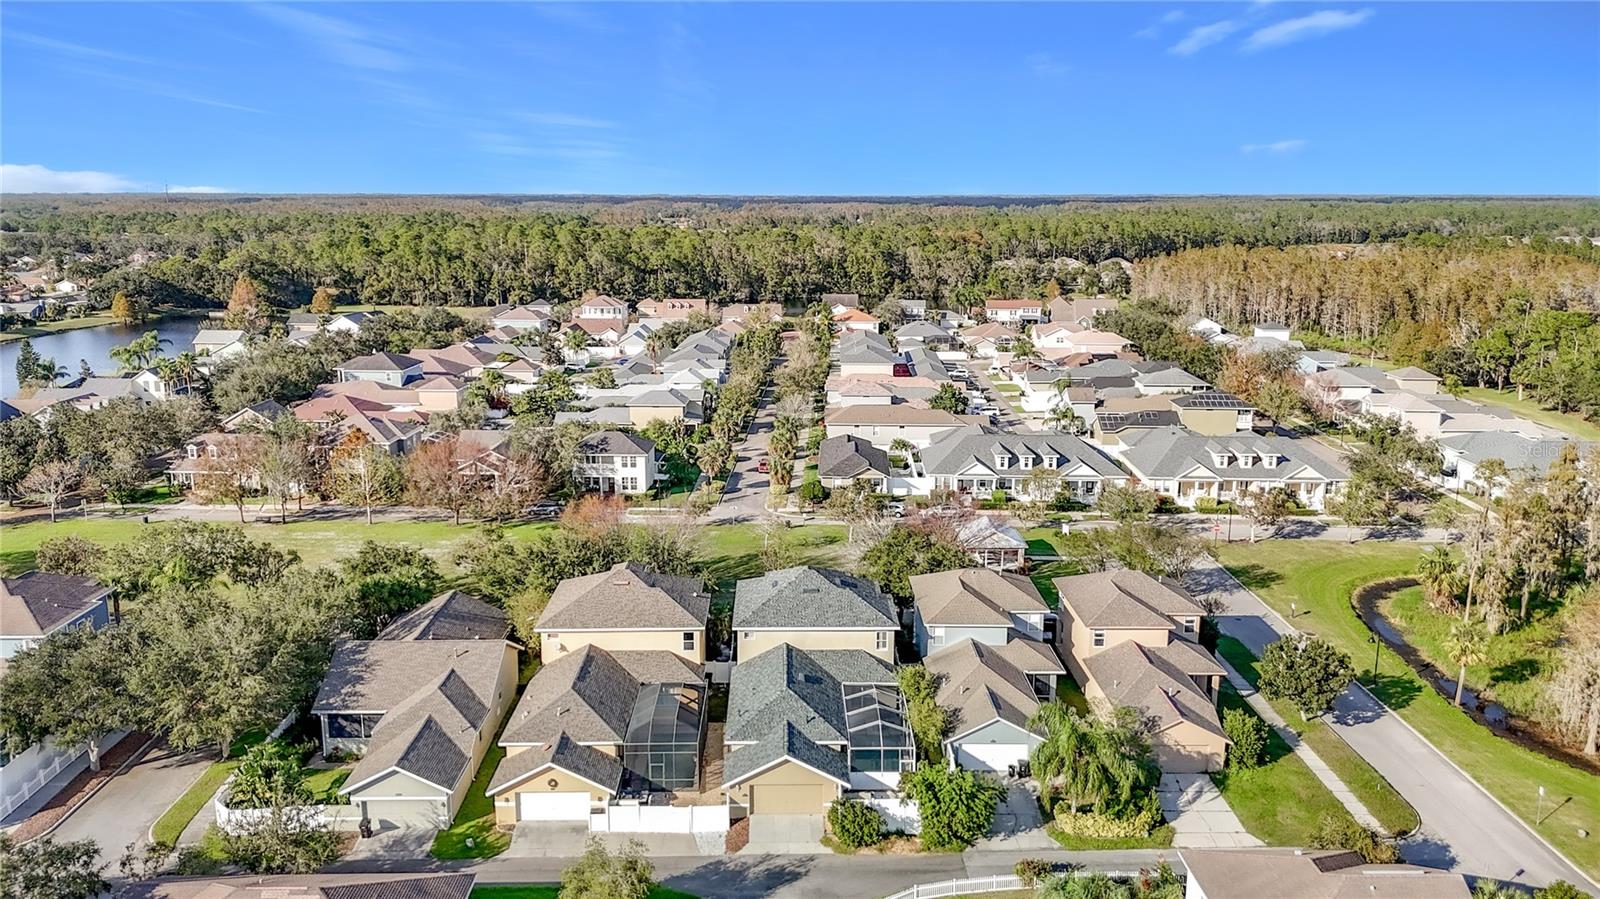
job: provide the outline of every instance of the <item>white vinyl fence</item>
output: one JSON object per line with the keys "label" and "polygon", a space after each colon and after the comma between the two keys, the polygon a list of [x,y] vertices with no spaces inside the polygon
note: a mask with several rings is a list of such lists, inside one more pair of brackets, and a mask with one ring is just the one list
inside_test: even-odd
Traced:
{"label": "white vinyl fence", "polygon": [[867,805],[877,810],[882,817],[885,831],[896,831],[913,835],[920,833],[920,812],[916,802],[890,794],[885,796],[873,795],[861,800]]}
{"label": "white vinyl fence", "polygon": [[[359,828],[360,816],[359,807],[354,805],[312,805],[285,808],[285,815],[290,818],[320,823],[336,831],[354,831]],[[238,832],[248,830],[271,815],[271,809],[234,809],[227,805],[232,779],[232,774],[213,797],[212,803],[219,829],[230,832]]]}
{"label": "white vinyl fence", "polygon": [[993,876],[954,880],[930,884],[920,884],[890,896],[885,899],[934,899],[962,895],[1023,889],[1022,881],[1014,875],[991,875]]}
{"label": "white vinyl fence", "polygon": [[704,833],[727,832],[731,823],[730,807],[726,804],[678,807],[628,804],[609,804],[604,812],[590,814],[590,830],[596,832],[669,833]]}

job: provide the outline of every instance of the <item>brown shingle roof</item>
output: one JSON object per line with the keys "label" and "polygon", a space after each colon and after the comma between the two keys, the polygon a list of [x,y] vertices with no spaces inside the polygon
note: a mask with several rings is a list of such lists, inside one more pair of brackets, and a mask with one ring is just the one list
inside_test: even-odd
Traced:
{"label": "brown shingle roof", "polygon": [[700,579],[662,574],[627,561],[598,574],[564,580],[557,586],[537,624],[539,631],[558,630],[696,629],[704,627],[709,613],[710,599]]}
{"label": "brown shingle roof", "polygon": [[1204,612],[1179,585],[1168,580],[1159,580],[1141,572],[1123,569],[1054,578],[1061,601],[1077,619],[1089,628],[1175,628],[1177,617],[1200,617]]}
{"label": "brown shingle roof", "polygon": [[986,568],[969,568],[914,576],[909,579],[915,604],[925,623],[942,625],[1011,626],[1011,612],[1043,612],[1049,610],[1037,588],[1027,576],[994,571]]}

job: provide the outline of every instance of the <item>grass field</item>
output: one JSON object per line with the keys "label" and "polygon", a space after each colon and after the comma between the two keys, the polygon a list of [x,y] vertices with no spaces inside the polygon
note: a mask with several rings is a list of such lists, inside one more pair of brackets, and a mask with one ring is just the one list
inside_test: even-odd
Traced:
{"label": "grass field", "polygon": [[[1266,759],[1260,766],[1249,770],[1226,770],[1210,775],[1229,805],[1249,833],[1271,846],[1305,846],[1312,832],[1324,817],[1349,818],[1349,812],[1275,731],[1270,731]],[[1220,709],[1239,708],[1256,715],[1230,685],[1224,684],[1220,697]]]}
{"label": "grass field", "polygon": [[1600,426],[1575,414],[1547,409],[1534,399],[1518,399],[1515,390],[1496,390],[1492,388],[1468,387],[1465,392],[1465,398],[1489,404],[1503,406],[1519,416],[1531,421],[1564,431],[1585,440],[1600,440]]}
{"label": "grass field", "polygon": [[[1302,721],[1290,704],[1280,700],[1272,703],[1274,709],[1287,724],[1336,774],[1392,836],[1407,833],[1419,827],[1420,819],[1416,812],[1377,771],[1349,747],[1339,735],[1323,720]],[[1233,638],[1222,637],[1218,651],[1253,687],[1257,682],[1255,658],[1245,646]]]}
{"label": "grass field", "polygon": [[1225,566],[1282,614],[1288,614],[1292,600],[1301,612],[1294,625],[1322,636],[1349,653],[1363,679],[1384,702],[1531,827],[1539,807],[1539,787],[1547,791],[1537,831],[1592,876],[1600,875],[1600,840],[1577,836],[1579,827],[1593,831],[1600,818],[1600,778],[1498,738],[1442,698],[1391,651],[1380,651],[1380,677],[1372,684],[1373,645],[1368,642],[1368,631],[1349,604],[1350,593],[1361,584],[1412,571],[1419,551],[1415,546],[1369,543],[1354,546],[1314,541],[1270,541],[1253,545],[1237,544],[1220,547],[1218,554]]}
{"label": "grass field", "polygon": [[[495,745],[490,747],[464,798],[451,827],[438,833],[433,842],[431,851],[434,858],[447,859],[487,858],[503,853],[510,843],[510,834],[496,830],[493,801],[485,792],[496,768],[505,755],[505,748]],[[470,846],[466,845],[469,838],[474,843]]]}

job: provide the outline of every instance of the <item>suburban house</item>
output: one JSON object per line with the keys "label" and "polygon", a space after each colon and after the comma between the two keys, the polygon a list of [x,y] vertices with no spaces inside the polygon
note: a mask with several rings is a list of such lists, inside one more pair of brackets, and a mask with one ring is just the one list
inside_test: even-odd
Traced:
{"label": "suburban house", "polygon": [[1133,570],[1125,569],[1054,578],[1060,601],[1061,630],[1067,647],[1066,665],[1090,701],[1132,708],[1154,723],[1151,738],[1157,762],[1167,772],[1200,772],[1221,770],[1228,741],[1215,708],[1224,671],[1198,641],[1203,610],[1178,584]]}
{"label": "suburban house", "polygon": [[547,327],[551,319],[551,307],[547,304],[504,304],[492,308],[490,312],[489,323],[494,329],[513,328],[521,331],[534,330],[542,330]]}
{"label": "suburban house", "polygon": [[1009,352],[1019,337],[1017,332],[998,322],[988,322],[964,330],[957,337],[973,357],[994,357],[1004,352]]}
{"label": "suburban house", "polygon": [[1045,319],[1044,304],[1042,300],[1017,299],[989,299],[985,303],[983,312],[989,321],[1017,325],[1043,322]]}
{"label": "suburban house", "polygon": [[955,335],[935,323],[923,320],[913,320],[893,331],[897,344],[903,347],[915,344],[939,351],[948,351],[956,349],[959,345],[959,341]]}
{"label": "suburban house", "polygon": [[517,693],[517,646],[506,639],[510,627],[502,611],[470,596],[452,590],[395,620],[371,641],[339,641],[311,712],[321,720],[323,754],[347,753],[361,756],[341,791],[377,828],[447,828],[455,815],[505,713]]}
{"label": "suburban house", "polygon": [[597,644],[587,644],[546,664],[535,674],[510,716],[498,743],[507,751],[491,777],[486,792],[494,801],[496,822],[505,826],[521,821],[589,821],[592,815],[620,796],[660,792],[694,791],[700,786],[701,754],[704,739],[706,687],[702,665],[676,652],[656,649],[608,650]]}
{"label": "suburban house", "polygon": [[601,317],[576,318],[567,324],[567,331],[575,331],[584,334],[592,355],[613,356],[617,355],[617,347],[628,331],[627,318]]}
{"label": "suburban house", "polygon": [[928,306],[926,299],[903,298],[898,300],[903,316],[909,320],[920,320],[927,318]]}
{"label": "suburban house", "polygon": [[[1026,575],[981,568],[968,568],[913,576],[910,580],[913,596],[913,639],[920,654],[926,657],[969,638],[990,646],[1003,646],[1015,640],[1030,640],[1040,644],[1054,637],[1055,615],[1044,601],[1036,585]],[[1052,674],[1042,675],[1036,690],[1043,696],[1054,695],[1055,676],[1063,671],[1058,658],[1049,668]],[[1045,645],[1049,657],[1055,653]]]}
{"label": "suburban house", "polygon": [[1114,446],[1127,443],[1124,436],[1138,431],[1179,426],[1195,434],[1210,436],[1227,436],[1252,430],[1255,409],[1231,394],[1208,390],[1194,393],[1108,396],[1097,407],[1091,420],[1091,432],[1099,444]]}
{"label": "suburban house", "polygon": [[864,438],[873,445],[888,448],[896,439],[904,439],[918,447],[925,447],[951,431],[965,427],[972,421],[946,411],[915,406],[908,403],[882,405],[854,405],[827,409],[823,415],[827,437],[852,436]]}
{"label": "suburban house", "polygon": [[892,664],[895,659],[895,640],[899,627],[893,601],[868,580],[836,570],[803,566],[769,572],[757,578],[742,579],[737,583],[731,621],[736,641],[735,672],[747,661],[778,645],[788,644],[807,650],[861,650]]}
{"label": "suburban house", "polygon": [[1054,336],[1060,342],[1058,348],[1064,355],[1072,355],[1081,354],[1096,358],[1114,358],[1128,351],[1130,343],[1127,339],[1112,332],[1096,330],[1091,328],[1073,330],[1073,326],[1067,326],[1066,330],[1057,332]]}
{"label": "suburban house", "polygon": [[1093,325],[1096,316],[1102,312],[1113,311],[1118,307],[1119,301],[1114,298],[1103,296],[1070,299],[1059,297],[1049,300],[1046,309],[1050,323],[1071,323],[1083,327],[1089,327]]}
{"label": "suburban house", "polygon": [[323,315],[312,313],[293,313],[288,316],[287,325],[290,332],[308,333],[329,332],[357,334],[367,322],[382,315],[381,310],[370,312],[349,312],[330,315]]}
{"label": "suburban house", "polygon": [[1035,679],[1024,668],[1053,666],[1056,674],[1064,670],[1047,645],[1030,640],[994,645],[966,637],[925,658],[923,665],[938,684],[934,701],[949,711],[950,735],[944,738],[944,753],[952,767],[1013,777],[1025,768],[1031,752],[1043,739],[1028,723],[1043,701]]}
{"label": "suburban house", "polygon": [[[14,577],[0,578],[0,674],[11,657],[35,646],[53,634],[79,628],[100,629],[110,622],[108,599],[111,589],[90,578],[33,571]],[[86,745],[64,746],[48,737],[15,754],[0,749],[0,818],[9,814],[46,787],[63,769],[88,762]],[[116,741],[118,734],[103,741],[107,745]]]}
{"label": "suburban house", "polygon": [[535,627],[541,638],[541,657],[545,665],[589,645],[616,652],[645,650],[675,653],[698,665],[707,660],[706,627],[711,601],[702,581],[695,578],[661,574],[632,562],[617,564],[605,572],[563,580],[553,592]]}
{"label": "suburban house", "polygon": [[336,367],[337,379],[342,382],[359,380],[374,381],[398,387],[423,377],[423,361],[412,356],[384,351],[354,358]]}
{"label": "suburban house", "polygon": [[994,517],[978,515],[962,522],[957,529],[955,537],[956,543],[970,554],[975,562],[985,568],[1000,571],[1018,570],[1024,567],[1027,542],[1016,528],[998,521]]}
{"label": "suburban house", "polygon": [[898,785],[900,773],[915,765],[915,752],[893,663],[860,649],[805,649],[779,642],[756,656],[744,658],[733,668],[724,735],[724,788],[752,814],[822,815],[832,801],[850,790],[891,789]]}
{"label": "suburban house", "polygon": [[825,293],[819,298],[819,302],[830,310],[830,314],[836,316],[844,313],[849,310],[859,308],[860,304],[859,294],[849,293]]}
{"label": "suburban house", "polygon": [[420,361],[422,376],[442,375],[461,378],[477,378],[487,369],[497,365],[496,354],[478,345],[468,342],[437,348],[414,348],[404,355]]}
{"label": "suburban house", "polygon": [[245,331],[236,329],[200,329],[193,338],[193,350],[197,356],[205,356],[212,360],[220,360],[245,351]]}
{"label": "suburban house", "polygon": [[1175,365],[1139,370],[1133,377],[1134,386],[1140,396],[1196,393],[1210,390],[1210,384]]}
{"label": "suburban house", "polygon": [[351,431],[359,431],[370,441],[393,455],[403,455],[415,448],[424,431],[426,414],[408,409],[397,409],[382,403],[346,395],[334,394],[310,399],[294,408],[295,417],[334,434],[334,440],[342,439],[342,435]]}
{"label": "suburban house", "polygon": [[209,876],[178,879],[151,880],[124,886],[117,894],[124,899],[470,899],[476,878],[474,873],[421,874],[374,873],[341,873],[337,874]]}
{"label": "suburban house", "polygon": [[890,347],[887,339],[875,332],[849,331],[842,334],[833,349],[833,356],[840,376],[877,376],[910,375],[909,367],[902,355]]}
{"label": "suburban house", "polygon": [[705,392],[703,387],[671,387],[635,382],[607,390],[585,390],[581,402],[589,408],[558,413],[556,421],[579,420],[595,421],[639,429],[655,421],[679,419],[697,425],[704,421],[703,404]]}
{"label": "suburban house", "polygon": [[1135,481],[1191,509],[1203,497],[1219,503],[1234,500],[1251,490],[1285,489],[1302,507],[1322,511],[1330,497],[1338,494],[1350,478],[1344,465],[1323,454],[1307,440],[1245,432],[1224,436],[1201,435],[1171,426],[1145,430],[1130,430],[1119,435],[1121,443],[1106,448],[1132,471]]}
{"label": "suburban house", "polygon": [[662,299],[648,299],[640,301],[637,306],[638,313],[641,318],[647,318],[669,320],[682,320],[697,312],[704,314],[708,313],[708,304],[706,298],[666,298]]}
{"label": "suburban house", "polygon": [[870,482],[875,492],[888,493],[888,482],[892,469],[887,452],[864,438],[850,435],[824,439],[819,447],[817,475],[823,485],[831,489],[849,485],[857,481]]}
{"label": "suburban house", "polygon": [[[1592,444],[1563,437],[1533,437],[1511,432],[1486,431],[1448,436],[1437,440],[1443,459],[1442,473],[1433,480],[1451,490],[1466,490],[1479,495],[1486,493],[1490,486],[1478,475],[1478,468],[1488,459],[1496,459],[1504,463],[1511,478],[1520,475],[1543,476],[1552,464],[1569,447],[1575,448],[1581,457],[1588,454]],[[1506,478],[1493,485],[1494,497],[1503,495],[1508,484]]]}
{"label": "suburban house", "polygon": [[999,490],[1014,498],[1051,499],[1064,491],[1080,503],[1093,504],[1105,486],[1126,484],[1130,476],[1099,450],[1075,436],[1059,433],[989,432],[977,427],[944,435],[922,449],[913,467],[916,474],[928,480],[928,491],[939,489],[985,497]]}
{"label": "suburban house", "polygon": [[278,417],[289,413],[288,409],[274,399],[266,399],[242,408],[221,420],[217,428],[222,431],[231,432],[269,426]]}
{"label": "suburban house", "polygon": [[263,438],[258,434],[215,431],[197,435],[187,441],[166,470],[166,477],[170,484],[185,488],[193,488],[205,481],[208,476],[224,477],[247,490],[255,491],[261,488],[260,473],[246,462],[253,454],[252,450]]}
{"label": "suburban house", "polygon": [[1204,849],[1184,848],[1178,854],[1187,871],[1185,899],[1276,899],[1289,896],[1307,899],[1467,899],[1473,894],[1460,873],[1406,864],[1369,864],[1354,850],[1313,850],[1290,848]]}
{"label": "suburban house", "polygon": [[663,476],[658,469],[658,455],[653,441],[637,435],[613,430],[605,430],[588,435],[577,443],[577,459],[573,466],[575,476],[584,489],[610,493],[641,493],[651,490]]}
{"label": "suburban house", "polygon": [[42,422],[47,422],[54,407],[65,404],[84,412],[96,410],[116,400],[130,398],[143,402],[152,402],[158,398],[145,390],[142,382],[134,378],[108,377],[91,377],[78,380],[73,386],[27,388],[7,399],[7,403],[20,414],[32,416]]}
{"label": "suburban house", "polygon": [[585,298],[581,301],[573,317],[578,319],[626,321],[629,315],[627,302],[608,296],[601,295]]}
{"label": "suburban house", "polygon": [[881,320],[875,316],[859,308],[852,308],[833,316],[833,321],[836,331],[843,333],[852,331],[877,333],[881,325]]}

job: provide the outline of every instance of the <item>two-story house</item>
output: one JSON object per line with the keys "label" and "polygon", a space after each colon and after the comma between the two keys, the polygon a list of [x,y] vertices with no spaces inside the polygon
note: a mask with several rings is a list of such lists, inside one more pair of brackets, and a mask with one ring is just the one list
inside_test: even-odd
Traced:
{"label": "two-story house", "polygon": [[1223,669],[1198,642],[1203,609],[1176,583],[1131,570],[1116,570],[1054,578],[1060,600],[1061,631],[1067,647],[1065,663],[1091,702],[1133,708],[1153,724],[1151,738],[1157,762],[1168,772],[1216,771],[1223,766],[1228,741],[1216,709]]}
{"label": "two-story house", "polygon": [[510,628],[504,612],[475,598],[451,590],[394,621],[371,641],[339,641],[311,712],[320,719],[323,754],[344,753],[361,756],[341,791],[377,829],[436,829],[450,826],[502,719],[517,693],[517,645],[506,640]]}
{"label": "two-story house", "polygon": [[546,664],[593,643],[607,650],[657,650],[677,653],[698,664],[707,660],[706,625],[710,607],[710,597],[700,579],[662,574],[631,562],[618,564],[603,573],[563,580],[553,592],[535,627],[540,636],[541,658]]}
{"label": "two-story house", "polygon": [[591,434],[578,441],[574,475],[583,489],[611,493],[639,493],[651,490],[662,476],[658,468],[658,456],[653,441],[631,433],[609,430]]}
{"label": "two-story house", "polygon": [[374,381],[398,387],[423,377],[423,361],[407,355],[384,351],[354,358],[343,363],[335,368],[339,382],[361,380]]}
{"label": "two-story house", "polygon": [[985,302],[984,312],[989,321],[1015,325],[1039,323],[1045,320],[1044,305],[1043,300],[1017,299],[990,299]]}
{"label": "two-story house", "polygon": [[785,642],[806,649],[860,649],[891,663],[895,660],[895,638],[899,630],[893,601],[870,581],[844,572],[819,567],[801,566],[766,573],[759,577],[740,580],[736,587],[731,623],[736,639],[736,660],[742,662]]}
{"label": "two-story house", "polygon": [[585,297],[580,303],[574,316],[575,319],[606,320],[624,324],[629,316],[629,308],[625,301],[605,295]]}

